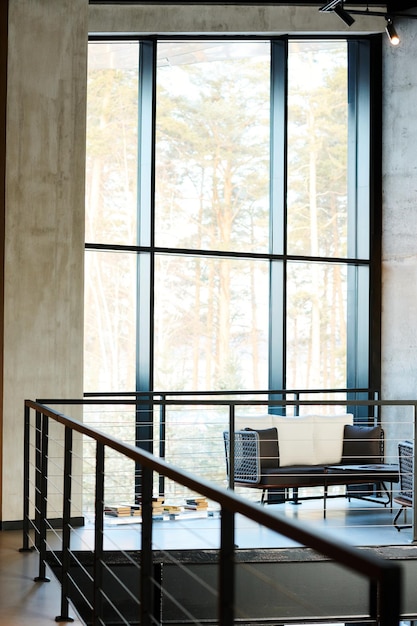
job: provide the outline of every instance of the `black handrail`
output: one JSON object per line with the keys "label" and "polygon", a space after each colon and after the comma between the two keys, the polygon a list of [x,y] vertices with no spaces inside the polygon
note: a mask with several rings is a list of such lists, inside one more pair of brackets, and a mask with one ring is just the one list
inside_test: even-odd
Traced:
{"label": "black handrail", "polygon": [[197,391],[185,390],[182,391],[176,390],[169,391],[165,390],[149,391],[115,392],[86,392],[83,394],[84,398],[93,397],[102,397],[135,396],[142,395],[147,397],[154,396],[232,396],[265,395],[270,396],[277,395],[281,395],[285,396],[289,395],[322,394],[346,393],[353,394],[367,394],[369,398],[372,395],[376,399],[379,394],[376,389],[364,388],[317,388],[312,389],[282,389],[276,390],[272,389],[268,390],[208,390]]}
{"label": "black handrail", "polygon": [[[401,566],[332,540],[302,525],[270,514],[265,509],[240,497],[233,492],[220,489],[208,481],[198,478],[155,457],[148,452],[121,441],[37,402],[25,400],[25,436],[29,437],[28,427],[31,408],[42,417],[42,457],[36,471],[42,473],[40,502],[42,506],[42,515],[46,517],[47,454],[48,418],[61,424],[66,428],[97,441],[96,500],[96,548],[98,552],[95,557],[97,579],[95,583],[97,605],[93,610],[98,620],[100,613],[100,573],[103,531],[103,468],[104,448],[110,448],[140,464],[143,472],[142,493],[142,543],[141,547],[142,579],[142,599],[146,599],[141,604],[141,625],[152,624],[152,584],[151,580],[152,564],[152,473],[156,472],[219,504],[221,511],[221,533],[218,623],[222,626],[230,626],[234,621],[233,591],[235,582],[234,551],[234,516],[239,514],[271,530],[284,535],[297,542],[311,548],[344,566],[367,577],[370,582],[369,599],[370,617],[379,621],[380,626],[398,626],[401,610]],[[44,531],[41,531],[40,560],[44,560]],[[31,461],[26,457],[24,474],[27,481],[29,472],[26,466]],[[29,520],[25,520],[24,533],[28,533]],[[24,516],[28,514],[28,503],[24,502]],[[66,598],[61,603],[64,612],[66,607]],[[40,573],[44,574],[44,564],[40,565]],[[28,538],[24,535],[24,546],[28,544]],[[25,498],[29,489],[25,484]],[[68,494],[68,484],[63,491]],[[64,525],[70,523],[64,519]],[[67,508],[65,515],[70,515]]]}

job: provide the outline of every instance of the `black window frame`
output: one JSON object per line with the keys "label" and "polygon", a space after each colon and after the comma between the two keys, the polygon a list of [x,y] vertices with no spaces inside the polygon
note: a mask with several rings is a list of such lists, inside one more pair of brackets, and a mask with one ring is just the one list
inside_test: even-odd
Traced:
{"label": "black window frame", "polygon": [[[381,36],[287,36],[281,37],[195,36],[159,37],[95,35],[89,38],[90,42],[105,41],[139,41],[139,97],[138,179],[138,246],[125,246],[130,252],[137,252],[137,311],[136,392],[153,392],[153,349],[154,277],[155,255],[161,252],[178,253],[175,249],[162,249],[155,246],[154,227],[156,72],[156,54],[158,41],[189,40],[269,40],[271,44],[271,167],[274,173],[271,177],[271,249],[264,257],[270,261],[270,306],[269,339],[269,390],[286,390],[286,267],[290,261],[325,262],[326,258],[288,255],[286,246],[287,112],[288,43],[292,40],[324,40],[335,39],[348,41],[348,207],[350,227],[347,258],[327,260],[344,264],[348,267],[348,293],[347,389],[380,390],[381,319],[381,117]],[[137,426],[137,440],[152,452],[153,426],[142,407]],[[124,247],[86,242],[86,250],[123,251]],[[353,393],[347,394],[347,399],[368,399],[368,393]],[[356,411],[358,419],[365,407]],[[279,169],[283,176],[275,175]]]}

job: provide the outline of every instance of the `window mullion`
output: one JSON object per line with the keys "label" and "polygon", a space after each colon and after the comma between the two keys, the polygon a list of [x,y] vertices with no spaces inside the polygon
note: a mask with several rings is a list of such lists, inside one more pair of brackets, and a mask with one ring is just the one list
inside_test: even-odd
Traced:
{"label": "window mullion", "polygon": [[[156,42],[148,40],[140,42],[138,101],[139,132],[138,139],[138,245],[149,247],[149,252],[138,253],[137,272],[137,331],[136,368],[136,391],[148,391],[153,389],[153,317],[154,301],[153,297],[154,271],[154,258],[153,247],[154,237],[153,226],[154,222],[155,134],[155,89],[156,57]],[[136,439],[139,446],[152,448],[153,438],[152,417],[152,407],[141,406],[137,416]]]}
{"label": "window mullion", "polygon": [[[271,153],[270,210],[270,253],[282,255],[286,252],[286,207],[287,173],[287,68],[288,43],[286,39],[271,41],[271,133],[270,137]],[[269,389],[285,389],[286,367],[285,331],[286,325],[286,276],[285,257],[282,261],[270,261],[270,310],[269,333]]]}
{"label": "window mullion", "polygon": [[[371,190],[373,186],[371,167],[372,136],[371,127],[371,96],[374,88],[371,82],[371,65],[370,60],[372,43],[368,40],[353,40],[348,42],[348,66],[349,70],[348,95],[349,104],[348,143],[349,147],[348,166],[348,257],[371,261],[370,221],[371,217]],[[371,289],[370,265],[352,266],[348,268],[347,371],[347,388],[368,388],[371,380],[371,354],[376,345],[370,346],[371,318],[373,325],[376,311],[370,297]],[[367,411],[362,417],[367,420]]]}

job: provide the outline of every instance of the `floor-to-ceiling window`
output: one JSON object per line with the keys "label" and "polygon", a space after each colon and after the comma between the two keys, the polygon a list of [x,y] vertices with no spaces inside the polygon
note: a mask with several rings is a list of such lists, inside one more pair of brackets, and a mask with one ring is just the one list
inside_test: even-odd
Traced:
{"label": "floor-to-ceiling window", "polygon": [[85,387],[88,391],[149,389],[174,390],[365,387],[369,385],[369,361],[359,375],[349,380],[348,360],[356,361],[357,337],[369,339],[369,302],[354,285],[369,285],[371,180],[370,171],[370,109],[369,84],[357,77],[367,71],[367,42],[335,40],[201,40],[161,41],[91,41],[89,57],[86,242],[86,266]]}
{"label": "floor-to-ceiling window", "polygon": [[313,389],[367,387],[378,382],[371,367],[377,316],[371,295],[376,292],[371,269],[379,243],[371,238],[377,164],[371,141],[373,134],[372,40],[360,39],[157,39],[91,40],[89,48],[86,236],[85,391]]}

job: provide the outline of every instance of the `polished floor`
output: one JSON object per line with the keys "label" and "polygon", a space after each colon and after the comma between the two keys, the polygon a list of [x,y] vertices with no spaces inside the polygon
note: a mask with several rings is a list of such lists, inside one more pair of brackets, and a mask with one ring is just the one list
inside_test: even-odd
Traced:
{"label": "polished floor", "polygon": [[[412,529],[397,530],[392,524],[395,513],[388,507],[368,501],[355,499],[336,498],[328,501],[327,515],[324,520],[322,500],[306,500],[296,506],[290,502],[284,504],[270,505],[266,508],[272,513],[290,520],[295,520],[317,531],[324,531],[327,537],[354,546],[413,546]],[[219,514],[215,512],[212,516],[203,515],[188,516],[186,515],[155,522],[153,532],[153,544],[155,549],[166,551],[182,548],[193,549],[218,549],[220,539],[220,527]],[[265,548],[287,548],[297,546],[295,542],[285,536],[260,527],[250,520],[237,516],[236,523],[236,544],[240,549]],[[140,546],[140,524],[135,524],[120,518],[108,518],[105,523],[105,549],[113,549],[117,546],[124,550]],[[79,543],[80,549],[92,546],[93,530],[87,527],[75,532],[73,547]],[[411,510],[407,510],[407,521],[411,523]]]}
{"label": "polished floor", "polygon": [[[18,552],[22,545],[22,531],[0,531],[0,626],[46,626],[50,624],[56,624],[55,618],[60,612],[60,588],[56,580],[52,576],[49,583],[33,582],[38,572],[38,561],[37,554],[33,552],[27,553]],[[83,624],[72,610],[71,615],[74,619],[73,625],[79,625]]]}
{"label": "polished floor", "polygon": [[[60,614],[60,589],[52,574],[49,583],[33,582],[38,572],[38,556],[36,552],[23,553],[18,550],[22,545],[22,531],[1,531],[0,536],[0,626],[22,626],[26,624],[38,626],[56,623],[55,617]],[[342,498],[329,502],[327,518],[323,519],[322,501],[306,501],[298,506],[288,503],[284,505],[273,505],[269,507],[272,512],[325,531],[327,536],[354,546],[401,546],[416,550],[410,528],[398,532],[392,524],[393,514],[387,507],[365,502],[349,501]],[[215,513],[209,516],[185,516],[155,521],[153,539],[155,549],[161,550],[186,549],[216,549],[219,544],[219,516]],[[261,528],[245,519],[238,518],[236,526],[236,541],[240,549],[251,548],[284,548],[298,545],[288,539]],[[140,524],[127,520],[108,518],[105,524],[105,549],[111,550],[118,549],[126,550],[137,549],[140,545]],[[94,531],[88,524],[84,528],[76,529],[72,541],[73,549],[90,549],[93,543]],[[47,538],[51,548],[59,544],[59,533],[52,532]],[[76,625],[83,624],[72,609],[70,613]]]}

